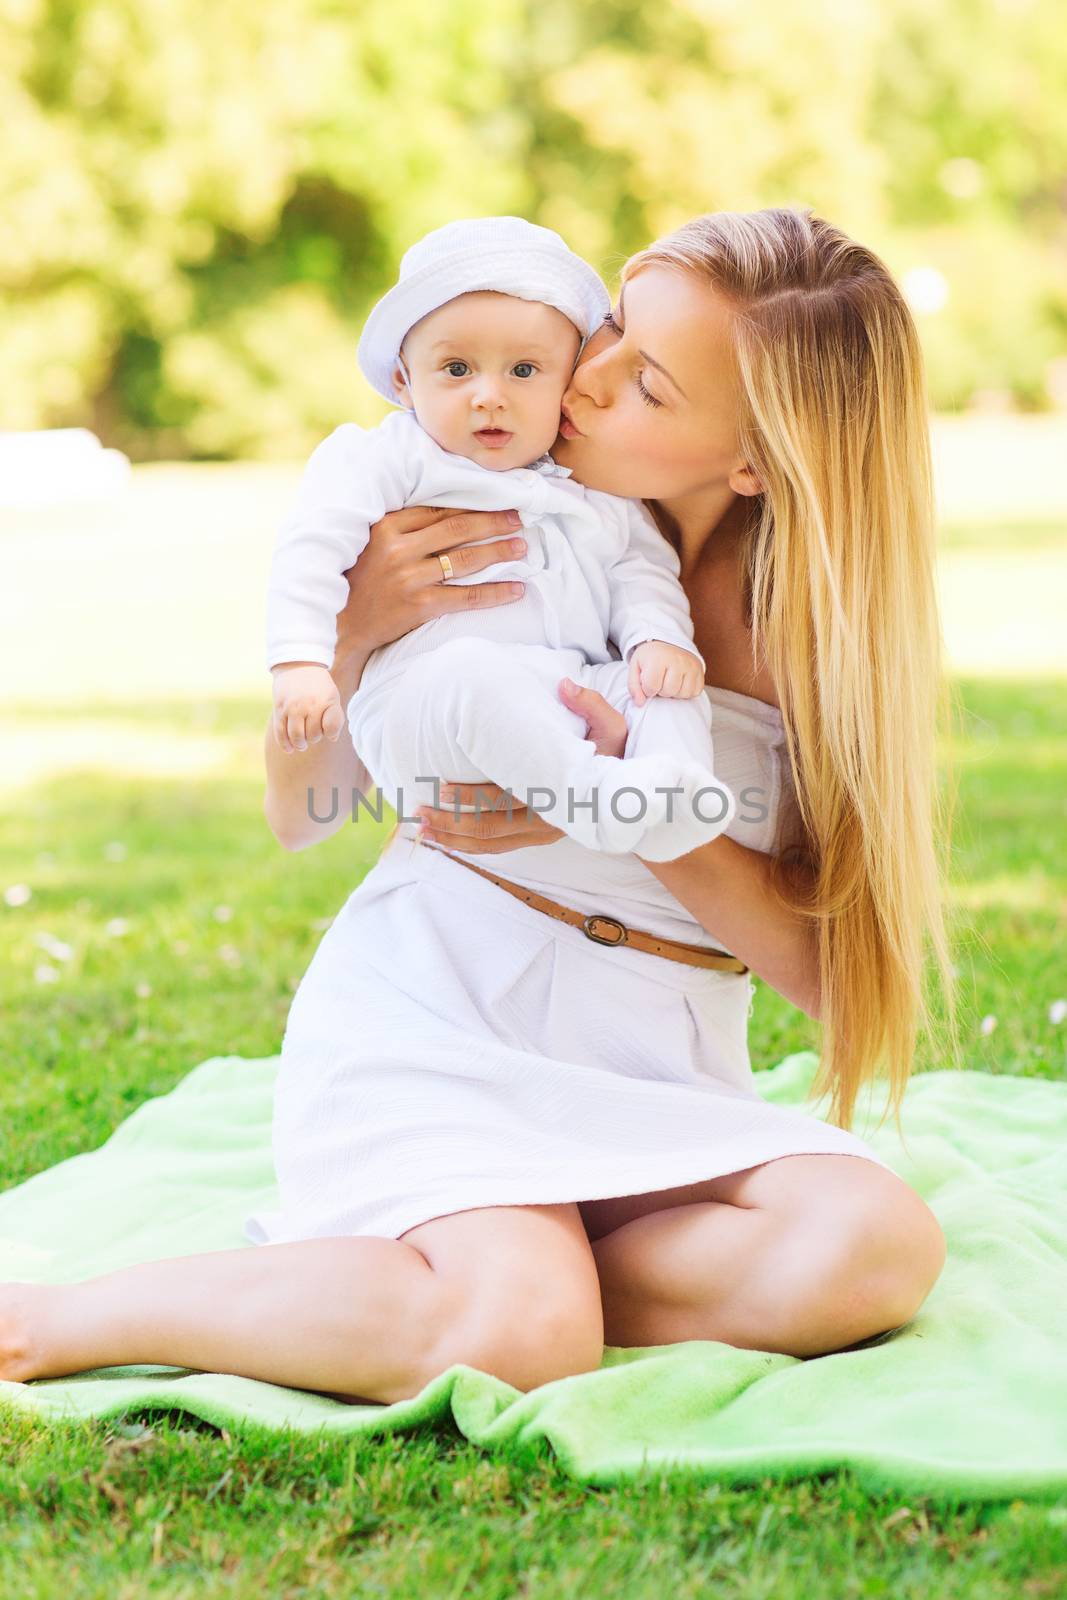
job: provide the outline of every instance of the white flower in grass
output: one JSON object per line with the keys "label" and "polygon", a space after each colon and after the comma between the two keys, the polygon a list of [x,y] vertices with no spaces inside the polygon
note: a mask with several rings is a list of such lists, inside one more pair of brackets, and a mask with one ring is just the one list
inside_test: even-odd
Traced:
{"label": "white flower in grass", "polygon": [[234,914],[232,906],[221,904],[214,908],[213,914],[216,921],[220,923],[224,923],[230,921]]}
{"label": "white flower in grass", "polygon": [[27,903],[32,898],[32,890],[29,885],[22,883],[15,883],[4,890],[4,900],[7,905],[13,907],[18,907]]}
{"label": "white flower in grass", "polygon": [[72,946],[48,932],[40,931],[34,935],[35,942],[57,961],[68,961],[72,959],[74,952]]}
{"label": "white flower in grass", "polygon": [[137,997],[142,999],[150,997],[153,991],[151,984],[142,981],[137,983],[135,987],[135,993]]}
{"label": "white flower in grass", "polygon": [[989,1036],[995,1031],[998,1025],[998,1020],[995,1015],[989,1014],[982,1018],[980,1025],[980,1033],[984,1036]]}
{"label": "white flower in grass", "polygon": [[57,981],[60,976],[60,970],[46,963],[41,963],[34,968],[34,980],[39,983],[51,983]]}
{"label": "white flower in grass", "polygon": [[228,966],[241,966],[242,958],[239,951],[232,944],[226,943],[219,947],[219,956]]}
{"label": "white flower in grass", "polygon": [[105,933],[110,937],[120,937],[125,935],[129,930],[130,925],[127,919],[120,917],[116,917],[108,921],[105,925]]}
{"label": "white flower in grass", "polygon": [[1062,1024],[1067,1018],[1067,1000],[1059,999],[1050,1004],[1048,1015],[1049,1021],[1054,1025]]}
{"label": "white flower in grass", "polygon": [[121,861],[127,858],[128,852],[127,845],[123,841],[113,840],[105,845],[103,853],[106,859],[110,861]]}

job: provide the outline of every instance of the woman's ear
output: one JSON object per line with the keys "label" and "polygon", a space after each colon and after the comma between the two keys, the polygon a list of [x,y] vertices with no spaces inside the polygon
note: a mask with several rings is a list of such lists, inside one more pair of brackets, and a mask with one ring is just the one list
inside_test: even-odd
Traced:
{"label": "woman's ear", "polygon": [[728,479],[728,485],[737,494],[745,496],[755,496],[763,493],[763,487],[756,473],[749,466],[740,466],[733,470]]}

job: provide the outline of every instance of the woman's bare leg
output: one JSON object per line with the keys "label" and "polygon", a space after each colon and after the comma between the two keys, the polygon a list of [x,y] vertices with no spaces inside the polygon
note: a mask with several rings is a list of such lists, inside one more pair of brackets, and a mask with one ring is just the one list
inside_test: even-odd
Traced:
{"label": "woman's bare leg", "polygon": [[21,1381],[109,1366],[148,1363],[231,1373],[340,1396],[388,1403],[417,1393],[434,1375],[456,1361],[496,1363],[508,1381],[559,1376],[575,1358],[572,1285],[576,1285],[594,1340],[585,1342],[598,1361],[603,1338],[597,1289],[594,1317],[588,1290],[598,1282],[586,1237],[574,1206],[495,1208],[459,1213],[422,1224],[399,1239],[367,1236],[326,1238],[229,1250],[142,1263],[69,1285],[0,1284],[0,1378]]}
{"label": "woman's bare leg", "polygon": [[676,1190],[581,1204],[601,1282],[607,1344],[634,1347],[701,1339],[806,1357],[840,1349],[909,1321],[921,1305],[944,1265],[945,1247],[940,1227],[920,1196],[892,1172],[857,1157],[798,1154]]}
{"label": "woman's bare leg", "polygon": [[14,1291],[24,1307],[26,1348],[23,1358],[0,1363],[0,1375],[21,1381],[102,1367],[143,1362],[233,1373],[307,1389],[354,1392],[373,1399],[402,1390],[423,1355],[425,1332],[431,1328],[440,1285],[424,1256],[397,1240],[374,1237],[316,1239],[145,1262],[70,1285],[6,1285],[0,1292],[0,1314]]}

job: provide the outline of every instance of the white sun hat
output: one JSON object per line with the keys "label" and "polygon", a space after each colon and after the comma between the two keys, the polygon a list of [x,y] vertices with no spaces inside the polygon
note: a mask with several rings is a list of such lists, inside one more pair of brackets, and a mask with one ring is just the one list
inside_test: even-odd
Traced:
{"label": "white sun hat", "polygon": [[415,323],[457,296],[473,291],[492,290],[556,307],[573,322],[586,342],[610,308],[610,296],[597,274],[554,231],[509,215],[452,222],[431,232],[407,250],[401,261],[398,283],[372,308],[359,342],[357,356],[361,370],[376,391],[395,404],[392,376],[404,337]]}

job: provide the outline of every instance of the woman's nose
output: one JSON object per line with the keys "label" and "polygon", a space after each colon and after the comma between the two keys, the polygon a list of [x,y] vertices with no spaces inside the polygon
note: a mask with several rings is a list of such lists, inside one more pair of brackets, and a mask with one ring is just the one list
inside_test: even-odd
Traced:
{"label": "woman's nose", "polygon": [[609,382],[605,354],[599,354],[587,358],[576,366],[571,376],[570,387],[599,407],[609,404]]}

